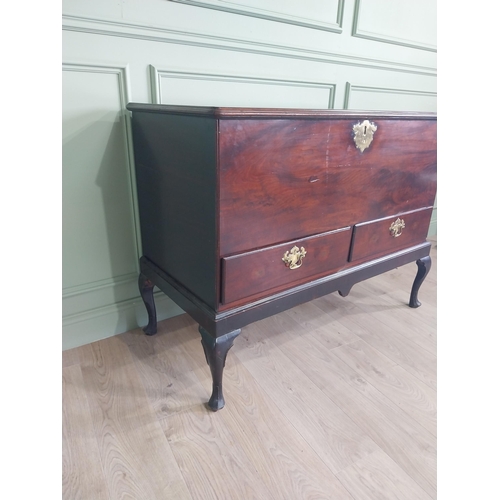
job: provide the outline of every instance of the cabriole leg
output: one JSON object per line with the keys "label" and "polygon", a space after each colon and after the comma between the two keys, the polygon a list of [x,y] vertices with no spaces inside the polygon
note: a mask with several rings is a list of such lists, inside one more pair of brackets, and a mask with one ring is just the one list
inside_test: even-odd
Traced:
{"label": "cabriole leg", "polygon": [[413,284],[410,297],[409,306],[413,308],[418,308],[421,304],[418,299],[418,292],[431,267],[431,260],[430,255],[416,261],[418,268],[417,274]]}
{"label": "cabriole leg", "polygon": [[141,273],[138,282],[139,286],[140,294],[144,302],[148,315],[148,325],[142,329],[144,330],[145,334],[150,336],[157,333],[157,322],[156,311],[153,293],[154,286],[153,282]]}
{"label": "cabriole leg", "polygon": [[205,354],[206,359],[211,371],[213,383],[213,390],[208,405],[211,410],[216,411],[222,409],[225,404],[222,387],[223,371],[227,354],[232,345],[234,340],[240,333],[241,329],[235,330],[217,338],[212,337],[205,329],[200,326],[199,331],[201,335],[201,340]]}

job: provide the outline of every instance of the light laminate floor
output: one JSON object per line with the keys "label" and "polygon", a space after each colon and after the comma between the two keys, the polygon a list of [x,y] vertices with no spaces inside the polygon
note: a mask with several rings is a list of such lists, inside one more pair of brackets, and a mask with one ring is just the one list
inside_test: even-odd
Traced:
{"label": "light laminate floor", "polygon": [[436,498],[436,282],[437,242],[433,239],[433,266],[418,295],[423,305],[417,310],[407,307],[410,289],[417,269],[413,263],[354,286],[348,298],[334,293],[244,328],[229,353],[224,374],[225,408],[216,414],[206,408],[212,382],[195,322],[185,315],[163,321],[156,336],[147,338],[139,329],[63,353],[63,499],[135,499],[303,500],[307,499],[366,500],[424,500]]}

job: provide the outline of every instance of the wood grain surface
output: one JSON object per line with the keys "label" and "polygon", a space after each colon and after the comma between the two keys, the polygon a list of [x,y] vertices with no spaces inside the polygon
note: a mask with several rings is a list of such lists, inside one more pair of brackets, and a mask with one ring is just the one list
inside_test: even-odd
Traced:
{"label": "wood grain surface", "polygon": [[182,499],[254,499],[427,500],[436,498],[436,242],[432,247],[433,266],[420,294],[422,306],[413,310],[406,305],[417,266],[412,263],[354,286],[349,296],[329,295],[245,327],[228,356],[224,375],[226,407],[215,414],[205,407],[211,390],[210,370],[206,363],[196,324],[186,314],[159,323],[157,336],[147,338],[139,329],[66,352],[63,356],[63,400],[62,499]]}
{"label": "wood grain surface", "polygon": [[[351,239],[351,228],[347,227],[324,234],[297,240],[229,257],[222,259],[222,302],[226,304],[263,292],[269,293],[293,285],[297,285],[338,271],[347,265],[348,251]],[[286,252],[290,252],[295,246],[299,249],[304,248],[306,252],[301,264],[298,268],[292,269],[284,264],[283,258]]]}
{"label": "wood grain surface", "polygon": [[360,120],[351,120],[295,120],[291,119],[251,120],[222,120],[219,125],[220,211],[220,255],[225,256],[299,238],[426,207],[433,207],[436,187],[436,120],[375,120],[378,127],[372,145],[362,153],[355,146],[352,136],[353,125]]}

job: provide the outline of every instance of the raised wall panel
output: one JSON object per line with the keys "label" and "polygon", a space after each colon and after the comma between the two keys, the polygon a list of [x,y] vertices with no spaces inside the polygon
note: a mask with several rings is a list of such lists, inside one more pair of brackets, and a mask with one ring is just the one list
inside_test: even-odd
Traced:
{"label": "raised wall panel", "polygon": [[[242,54],[248,52],[295,59],[300,66],[300,61],[316,61],[323,64],[345,64],[350,66],[383,68],[423,75],[436,75],[436,54],[428,50],[411,50],[397,43],[386,43],[360,38],[364,33],[352,36],[351,30],[354,23],[356,0],[317,0],[306,2],[293,1],[265,2],[261,0],[238,0],[231,2],[215,0],[188,0],[182,1],[154,0],[103,0],[97,1],[63,0],[63,30],[139,40],[161,41],[167,44],[178,44],[185,48],[189,46],[218,48],[227,53],[234,52]],[[377,20],[390,12],[394,12],[392,0],[377,0]],[[286,15],[316,20],[316,25],[308,26],[287,22]],[[341,21],[345,28],[342,33],[328,31],[320,28],[320,23],[337,24]],[[176,67],[169,64],[169,68],[179,71],[185,70],[190,65],[197,70],[197,58]],[[428,31],[434,22],[431,15],[418,29]],[[268,77],[252,65],[248,76]],[[425,9],[425,3],[415,2],[417,10]],[[253,13],[252,8],[262,11],[260,18]],[[155,62],[150,58],[151,63],[163,66],[164,62]],[[271,12],[277,13],[278,17],[269,18]],[[407,15],[400,8],[397,15]],[[130,62],[128,53],[124,52],[126,59]],[[235,72],[241,72],[238,64]]]}
{"label": "raised wall panel", "polygon": [[310,0],[306,2],[298,0],[276,0],[272,3],[267,0],[235,0],[231,1],[221,0],[170,0],[174,2],[250,16],[308,27],[341,33],[344,0]]}
{"label": "raised wall panel", "polygon": [[348,83],[346,89],[344,109],[355,110],[383,110],[406,111],[436,111],[437,105],[437,94],[433,92],[427,92],[414,90],[386,88],[355,85]]}
{"label": "raised wall panel", "polygon": [[63,289],[69,290],[84,286],[100,285],[108,280],[137,274],[137,241],[133,219],[133,209],[125,114],[122,109],[127,100],[124,73],[122,69],[66,65],[63,69],[62,89],[63,135]]}
{"label": "raised wall panel", "polygon": [[126,300],[137,295],[136,286],[138,267],[137,237],[135,228],[127,128],[124,106],[128,100],[125,69],[119,68],[84,65],[64,65],[62,80],[62,126],[63,130],[62,151],[62,174],[63,196],[62,200],[63,228],[62,251],[63,263],[63,309],[64,325],[70,324],[75,316]]}
{"label": "raised wall panel", "polygon": [[436,51],[437,38],[436,13],[437,6],[435,0],[356,0],[355,13],[353,28],[353,36],[364,38],[375,41],[388,43],[425,50]]}
{"label": "raised wall panel", "polygon": [[164,104],[221,106],[270,107],[333,108],[335,93],[335,85],[292,81],[236,77],[231,76],[163,71],[151,66],[151,75],[153,102]]}

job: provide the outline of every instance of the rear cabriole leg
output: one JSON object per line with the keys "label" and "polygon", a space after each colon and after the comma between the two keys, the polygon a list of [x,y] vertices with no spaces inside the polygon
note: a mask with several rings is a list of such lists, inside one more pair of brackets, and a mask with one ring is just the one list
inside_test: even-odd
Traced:
{"label": "rear cabriole leg", "polygon": [[141,273],[138,281],[140,294],[144,302],[148,315],[148,325],[142,329],[144,330],[145,334],[150,336],[157,333],[157,320],[155,304],[153,293],[154,286],[153,282]]}

